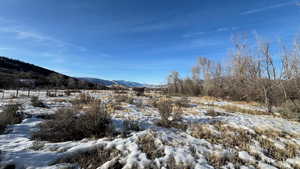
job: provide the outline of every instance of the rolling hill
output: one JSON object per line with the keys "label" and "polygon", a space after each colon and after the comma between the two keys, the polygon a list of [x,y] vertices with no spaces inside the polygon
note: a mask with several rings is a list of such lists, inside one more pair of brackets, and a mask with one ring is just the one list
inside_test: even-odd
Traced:
{"label": "rolling hill", "polygon": [[101,88],[99,89],[107,88],[103,85],[96,84],[88,82],[72,77],[63,74],[44,68],[28,63],[23,62],[18,60],[12,59],[6,57],[0,56],[0,88],[5,89],[9,89],[26,87],[35,88],[93,88]]}

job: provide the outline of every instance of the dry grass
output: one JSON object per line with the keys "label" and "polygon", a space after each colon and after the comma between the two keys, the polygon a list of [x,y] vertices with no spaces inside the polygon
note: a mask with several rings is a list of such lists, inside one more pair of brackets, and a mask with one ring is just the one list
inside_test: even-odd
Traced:
{"label": "dry grass", "polygon": [[292,133],[288,133],[284,131],[280,130],[278,130],[270,128],[266,129],[268,128],[260,128],[256,127],[255,129],[254,127],[255,132],[259,135],[264,135],[270,138],[276,139],[280,137],[288,139],[295,138],[299,138],[300,136]]}
{"label": "dry grass", "polygon": [[122,134],[122,137],[126,137],[131,133],[129,132],[136,131],[142,131],[142,127],[141,129],[140,124],[138,121],[134,120],[124,120],[123,123],[123,130],[121,134]]}
{"label": "dry grass", "polygon": [[177,105],[173,104],[174,103],[170,100],[165,98],[161,98],[157,104],[158,110],[160,115],[160,119],[157,123],[157,125],[168,128],[172,128],[171,127],[182,129],[185,130],[187,126],[181,122],[181,120],[183,112],[181,107]]}
{"label": "dry grass", "polygon": [[133,99],[132,103],[129,103],[135,105],[136,107],[141,108],[144,106],[143,100],[141,99]]}
{"label": "dry grass", "polygon": [[96,101],[96,99],[90,95],[89,94],[81,93],[78,97],[71,101],[72,104],[75,105],[86,104],[91,103]]}
{"label": "dry grass", "polygon": [[234,148],[242,150],[247,150],[250,143],[251,144],[252,142],[253,134],[246,130],[237,128],[234,128],[220,122],[215,122],[217,123],[209,124],[204,124],[196,125],[191,128],[191,135],[194,137],[208,140],[210,143],[223,145],[226,148]]}
{"label": "dry grass", "polygon": [[102,147],[100,147],[95,150],[90,151],[82,153],[79,153],[67,158],[61,159],[57,161],[56,160],[56,164],[63,163],[68,163],[75,164],[79,165],[80,168],[89,169],[96,169],[100,167],[105,163],[113,159],[114,159],[115,162],[110,165],[108,169],[121,169],[123,166],[117,159],[120,153],[118,150],[114,149],[106,149]]}
{"label": "dry grass", "polygon": [[166,162],[166,168],[171,169],[193,169],[194,167],[194,165],[192,164],[177,164],[175,159],[174,156],[170,156]]}
{"label": "dry grass", "polygon": [[176,100],[175,99],[174,104],[180,107],[190,107],[190,102],[188,98],[186,97],[179,97],[181,98]]}
{"label": "dry grass", "polygon": [[40,100],[39,99],[37,96],[33,96],[32,98],[31,96],[31,102],[32,106],[36,107],[47,108],[47,106]]}
{"label": "dry grass", "polygon": [[274,142],[266,138],[260,137],[258,137],[258,140],[260,144],[263,149],[263,153],[267,156],[276,160],[280,161],[284,161],[289,158],[293,158],[296,157],[297,153],[298,148],[299,149],[296,145],[291,143],[287,144],[286,145],[284,149],[280,148],[277,147],[274,143]]}
{"label": "dry grass", "polygon": [[206,113],[206,115],[214,117],[221,116],[228,116],[228,114],[216,111],[217,110],[212,109],[208,109]]}
{"label": "dry grass", "polygon": [[215,97],[209,96],[204,96],[200,98],[201,100],[210,101],[219,101],[221,100]]}
{"label": "dry grass", "polygon": [[114,98],[115,102],[119,103],[123,102],[131,104],[135,103],[134,102],[134,98],[130,96],[126,95],[116,94],[118,95],[114,95]]}
{"label": "dry grass", "polygon": [[244,163],[243,162],[238,156],[237,153],[230,152],[226,153],[219,153],[213,152],[215,153],[211,153],[207,158],[207,162],[208,160],[209,164],[216,168],[220,168],[225,165],[229,163],[232,163],[237,167]]}
{"label": "dry grass", "polygon": [[293,101],[287,101],[281,105],[278,109],[278,111],[283,118],[291,120],[300,122],[300,100],[294,100],[296,101],[291,102]]}
{"label": "dry grass", "polygon": [[32,144],[32,145],[29,149],[37,151],[42,149],[45,145],[45,143],[41,141],[37,140],[35,140]]}
{"label": "dry grass", "polygon": [[157,146],[157,144],[155,142],[155,137],[153,133],[151,133],[146,135],[145,135],[138,138],[137,143],[139,147],[139,148],[142,152],[146,154],[147,158],[151,160],[162,157],[165,155],[164,152],[164,150]]}
{"label": "dry grass", "polygon": [[73,110],[75,109],[59,109],[54,116],[54,118],[45,122],[40,125],[40,130],[34,133],[33,134],[33,138],[39,140],[45,140],[55,142],[65,141],[78,140],[85,138],[94,137],[99,138],[107,136],[111,136],[115,134],[114,127],[113,129],[111,118],[109,114],[106,110],[104,105],[96,102],[90,106],[87,110],[85,114],[80,115],[76,114],[79,113]]}
{"label": "dry grass", "polygon": [[18,111],[21,107],[21,105],[19,104],[10,104],[5,106],[2,112],[0,112],[0,133],[3,133],[8,125],[14,124],[21,123],[23,119],[24,118],[22,114],[18,113]]}
{"label": "dry grass", "polygon": [[246,114],[257,115],[273,115],[273,114],[263,111],[258,110],[254,110],[241,108],[237,106],[229,105],[225,105],[223,106],[217,106],[220,108],[224,109],[226,111],[234,113],[237,112]]}
{"label": "dry grass", "polygon": [[262,104],[257,102],[251,101],[233,101],[232,103],[243,105],[256,106],[265,106]]}

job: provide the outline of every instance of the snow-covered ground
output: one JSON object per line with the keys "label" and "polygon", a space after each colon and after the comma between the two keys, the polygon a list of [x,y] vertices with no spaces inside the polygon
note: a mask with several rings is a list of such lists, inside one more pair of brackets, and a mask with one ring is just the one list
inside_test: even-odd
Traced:
{"label": "snow-covered ground", "polygon": [[[50,108],[38,108],[31,105],[30,98],[24,97],[14,98],[10,98],[16,91],[6,91],[6,97],[0,101],[0,113],[4,106],[13,103],[19,103],[23,105],[22,113],[26,114],[26,118],[19,124],[12,125],[8,126],[5,133],[0,136],[0,167],[14,166],[21,169],[26,168],[30,169],[39,168],[65,168],[73,166],[75,164],[55,163],[60,159],[70,157],[75,154],[83,153],[101,147],[108,150],[115,149],[119,152],[114,158],[98,167],[101,168],[108,168],[114,164],[117,159],[125,169],[136,168],[149,168],[154,165],[158,168],[171,168],[170,164],[173,158],[173,164],[180,168],[210,169],[215,168],[237,168],[246,169],[259,168],[263,169],[282,168],[295,168],[300,167],[300,123],[290,121],[276,117],[264,115],[260,116],[240,113],[238,112],[230,113],[218,107],[214,110],[218,112],[215,116],[208,113],[211,104],[216,105],[236,105],[241,108],[265,111],[265,108],[222,101],[207,101],[203,99],[198,102],[192,102],[196,98],[188,98],[191,102],[191,106],[184,109],[183,117],[182,121],[187,125],[187,129],[166,128],[158,126],[154,123],[160,119],[158,110],[149,104],[150,97],[137,97],[142,100],[144,106],[140,107],[122,102],[122,110],[118,110],[112,114],[113,122],[117,128],[121,129],[123,121],[127,119],[138,121],[143,130],[130,133],[128,137],[103,138],[99,139],[92,138],[88,138],[78,141],[73,141],[54,143],[43,141],[36,141],[31,138],[32,132],[37,131],[39,125],[44,121],[39,115],[52,114],[59,108],[73,106],[69,101],[75,98],[78,94],[67,97],[46,97],[45,92],[33,93],[32,91],[31,95],[36,95]],[[220,135],[225,137],[229,135],[235,136],[238,131],[248,132],[256,135],[246,148],[226,146],[226,139],[220,138],[223,142],[218,141],[214,141],[213,135]],[[149,159],[141,147],[140,140],[144,137],[148,137],[153,138],[153,150],[160,151],[155,158]],[[295,152],[292,157],[285,157],[284,160],[274,159],[282,156],[275,151],[280,149],[290,151],[286,148],[288,144],[294,145]],[[104,101],[108,101],[113,92],[100,92],[82,91],[88,92],[93,96],[101,99]],[[212,132],[211,137],[207,138],[204,136],[198,137],[193,133],[198,132],[197,126],[202,126],[206,127],[206,133],[200,133],[205,135],[209,132]],[[258,138],[266,139],[273,143],[278,149],[271,148],[266,150],[266,144],[264,147]],[[218,128],[217,123],[222,126]],[[270,136],[275,134],[275,138]],[[276,133],[282,133],[277,136]],[[221,130],[222,127],[227,129]]]}

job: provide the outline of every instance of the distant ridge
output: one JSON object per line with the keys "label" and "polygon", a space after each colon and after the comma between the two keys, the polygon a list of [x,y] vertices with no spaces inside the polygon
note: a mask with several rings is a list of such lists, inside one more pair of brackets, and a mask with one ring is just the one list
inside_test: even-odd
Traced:
{"label": "distant ridge", "polygon": [[128,87],[146,87],[153,88],[157,87],[156,85],[152,85],[146,84],[135,82],[123,80],[107,80],[95,78],[83,77],[81,77],[77,79],[79,79],[84,80],[89,82],[98,84],[107,86],[116,85],[120,85]]}
{"label": "distant ridge", "polygon": [[0,56],[0,89],[19,88],[23,87],[34,88],[92,88],[101,88],[99,89],[105,88],[105,86],[97,85],[93,83],[83,81],[76,78],[65,75],[45,68],[21,61],[2,56]]}

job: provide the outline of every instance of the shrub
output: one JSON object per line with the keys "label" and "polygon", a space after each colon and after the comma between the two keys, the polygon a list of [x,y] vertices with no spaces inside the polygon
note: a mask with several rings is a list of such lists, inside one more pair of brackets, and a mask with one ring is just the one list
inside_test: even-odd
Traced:
{"label": "shrub", "polygon": [[21,123],[23,119],[23,115],[17,111],[20,109],[21,105],[17,104],[12,104],[10,105],[6,105],[3,110],[4,111],[0,112],[0,133],[4,132],[7,125]]}
{"label": "shrub", "polygon": [[183,114],[181,107],[177,105],[173,105],[171,101],[167,99],[161,99],[158,103],[157,107],[160,115],[160,119],[157,124],[160,126],[167,127],[184,128],[184,130],[186,126],[179,123],[180,119],[181,121],[182,112]]}
{"label": "shrub", "polygon": [[141,99],[134,99],[132,104],[133,104],[137,107],[139,108],[143,107],[143,100]]}
{"label": "shrub", "polygon": [[66,90],[65,92],[64,90],[64,94],[67,96],[71,96],[72,92],[70,90]]}
{"label": "shrub", "polygon": [[132,97],[125,95],[115,95],[114,98],[115,102],[119,103],[123,102],[127,103],[132,104],[134,103],[134,99]]}
{"label": "shrub", "polygon": [[175,101],[175,105],[177,105],[181,107],[190,107],[189,101],[187,97],[181,97],[181,98]]}
{"label": "shrub", "polygon": [[130,132],[133,131],[140,131],[143,129],[140,126],[139,122],[135,120],[124,120],[123,122],[123,126],[122,137],[127,137]]}
{"label": "shrub", "polygon": [[296,100],[292,101],[288,100],[290,101],[287,101],[280,106],[279,111],[284,118],[291,119],[295,120],[300,121],[300,100]]}
{"label": "shrub", "polygon": [[125,120],[123,123],[124,130],[127,131],[140,131],[142,130],[138,121],[134,120]]}
{"label": "shrub", "polygon": [[45,108],[47,107],[42,101],[41,102],[37,96],[33,96],[32,98],[31,96],[31,102],[32,106],[36,107],[40,107]]}
{"label": "shrub", "polygon": [[61,109],[56,112],[54,119],[46,121],[40,125],[40,130],[32,134],[34,139],[45,140],[56,142],[74,140],[78,140],[89,137],[96,137],[98,138],[108,136],[113,136],[114,132],[110,115],[106,112],[105,106],[99,103],[95,103],[87,110],[85,114],[79,115],[72,109]]}
{"label": "shrub", "polygon": [[73,105],[88,104],[96,101],[96,99],[90,95],[89,94],[81,93],[78,97],[71,101],[71,102]]}
{"label": "shrub", "polygon": [[153,107],[158,108],[159,99],[157,98],[152,98],[150,101],[150,103]]}
{"label": "shrub", "polygon": [[35,141],[33,142],[31,147],[28,149],[31,149],[37,151],[42,149],[45,145],[45,143],[37,140],[38,141]]}

